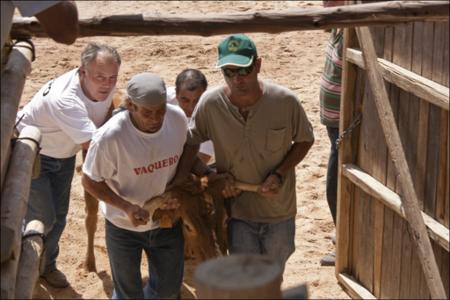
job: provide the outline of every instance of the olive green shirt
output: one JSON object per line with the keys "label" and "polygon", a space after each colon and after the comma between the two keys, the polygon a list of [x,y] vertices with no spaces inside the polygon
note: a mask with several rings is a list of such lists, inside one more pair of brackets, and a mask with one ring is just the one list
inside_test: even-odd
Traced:
{"label": "olive green shirt", "polygon": [[[290,149],[293,142],[314,142],[313,130],[299,100],[291,90],[267,81],[263,81],[263,95],[249,110],[247,121],[242,117],[237,107],[231,103],[224,91],[224,86],[220,86],[203,93],[190,122],[187,143],[191,145],[196,145],[210,139],[213,143],[216,157],[217,172],[228,172],[234,176],[236,180],[252,184],[262,184],[270,172],[276,169]],[[296,215],[296,205],[295,172],[294,167],[286,176],[278,194],[271,198],[266,198],[254,192],[244,192],[231,200],[231,213],[233,218],[255,222],[272,223],[278,222],[288,219]]]}

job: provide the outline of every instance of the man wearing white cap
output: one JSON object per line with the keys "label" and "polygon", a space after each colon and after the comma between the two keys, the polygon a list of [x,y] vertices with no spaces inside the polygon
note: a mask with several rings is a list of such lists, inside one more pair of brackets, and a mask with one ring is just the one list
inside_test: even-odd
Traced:
{"label": "man wearing white cap", "polygon": [[[228,224],[229,244],[230,253],[249,253],[269,255],[283,267],[294,250],[296,204],[295,167],[306,155],[313,143],[314,139],[312,127],[296,95],[289,89],[268,81],[258,79],[262,61],[252,40],[244,34],[235,34],[226,38],[218,46],[219,60],[217,65],[223,73],[225,84],[208,90],[202,95],[191,120],[185,153],[186,161],[183,157],[180,168],[184,171],[189,169],[188,159],[198,151],[198,144],[210,139],[214,144],[215,148],[217,174],[211,170],[205,170],[202,174],[209,174],[208,179],[225,178],[226,182],[223,192],[224,196],[230,199],[231,217]],[[258,192],[244,192],[234,187],[234,180],[262,186]]]}
{"label": "man wearing white cap", "polygon": [[[180,223],[169,229],[161,229],[158,222],[153,222],[148,212],[142,208],[147,200],[164,192],[167,184],[175,174],[178,162],[183,150],[187,132],[187,120],[181,108],[166,104],[166,90],[164,82],[159,76],[149,73],[143,73],[133,76],[127,87],[126,112],[117,114],[96,132],[92,140],[83,168],[82,184],[91,194],[101,200],[100,208],[106,219],[106,243],[114,285],[113,299],[127,298],[131,299],[168,298],[178,298],[183,276],[184,253],[184,242]],[[142,251],[146,254],[149,261],[149,281],[143,290],[140,268]],[[180,205],[176,199],[168,199],[165,209],[175,209]]]}

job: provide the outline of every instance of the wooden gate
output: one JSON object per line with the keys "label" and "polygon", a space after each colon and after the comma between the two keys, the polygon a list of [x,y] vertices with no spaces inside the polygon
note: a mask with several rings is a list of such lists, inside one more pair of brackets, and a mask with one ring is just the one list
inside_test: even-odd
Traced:
{"label": "wooden gate", "polygon": [[[368,79],[366,64],[354,29],[345,29],[343,91],[341,109],[341,134],[347,129],[357,117],[361,117],[361,125],[344,137],[339,152],[339,170],[337,248],[336,276],[353,297],[372,298],[430,298],[430,292],[416,248],[410,236],[411,227],[405,219],[404,198],[400,175],[395,169],[377,111],[374,86]],[[391,26],[370,28],[379,62],[378,72],[382,74],[416,195],[432,246],[447,297],[449,296],[449,160],[448,143],[449,77],[449,22],[412,22]]]}

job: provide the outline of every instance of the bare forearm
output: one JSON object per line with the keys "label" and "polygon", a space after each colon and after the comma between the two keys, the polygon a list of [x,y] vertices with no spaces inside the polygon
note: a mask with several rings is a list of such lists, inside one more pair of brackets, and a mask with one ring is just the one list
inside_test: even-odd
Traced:
{"label": "bare forearm", "polygon": [[131,204],[120,197],[115,193],[107,186],[105,182],[97,182],[91,179],[85,174],[83,174],[82,179],[82,184],[85,189],[93,196],[126,212],[127,208]]}
{"label": "bare forearm", "polygon": [[185,144],[182,155],[178,164],[177,169],[177,175],[175,176],[181,176],[181,175],[185,176],[190,173],[193,167],[197,162],[197,154],[199,149],[199,145],[191,145]]}
{"label": "bare forearm", "polygon": [[277,167],[275,171],[279,173],[283,176],[285,176],[289,170],[290,170],[303,160],[306,155],[312,146],[314,142],[297,142],[299,143],[294,143],[289,151],[283,160],[281,164]]}

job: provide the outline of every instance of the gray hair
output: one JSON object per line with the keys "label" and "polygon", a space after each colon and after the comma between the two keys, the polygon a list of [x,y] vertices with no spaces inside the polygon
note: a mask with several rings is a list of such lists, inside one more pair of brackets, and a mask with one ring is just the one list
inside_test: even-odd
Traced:
{"label": "gray hair", "polygon": [[104,44],[92,42],[87,45],[81,54],[81,65],[85,67],[94,60],[96,59],[97,55],[101,52],[109,54],[117,63],[120,67],[121,61],[121,60],[120,56],[115,48],[111,46]]}
{"label": "gray hair", "polygon": [[196,90],[198,88],[202,88],[206,90],[208,84],[205,75],[200,71],[196,69],[185,69],[177,76],[175,84],[176,89],[178,92],[181,88],[185,88],[190,91]]}

